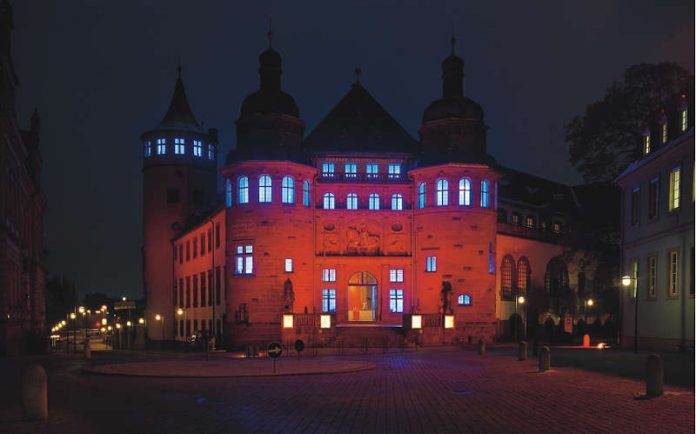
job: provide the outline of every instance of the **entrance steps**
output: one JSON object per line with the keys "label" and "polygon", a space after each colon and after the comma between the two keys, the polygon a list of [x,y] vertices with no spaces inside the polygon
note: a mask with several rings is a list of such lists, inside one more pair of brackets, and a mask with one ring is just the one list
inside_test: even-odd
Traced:
{"label": "entrance steps", "polygon": [[392,325],[368,323],[357,323],[353,324],[340,324],[335,327],[335,335],[332,339],[336,345],[342,345],[345,347],[356,347],[383,348],[385,345],[389,347],[398,347],[403,344],[404,334],[401,325]]}

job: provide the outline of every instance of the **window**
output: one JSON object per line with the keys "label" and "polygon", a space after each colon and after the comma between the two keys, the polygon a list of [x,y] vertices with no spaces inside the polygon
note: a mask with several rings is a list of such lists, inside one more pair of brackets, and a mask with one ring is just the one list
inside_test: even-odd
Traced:
{"label": "window", "polygon": [[448,181],[445,179],[438,179],[436,185],[436,206],[448,206]]}
{"label": "window", "polygon": [[306,208],[310,206],[310,200],[309,183],[306,179],[304,182],[303,180],[303,204]]}
{"label": "window", "polygon": [[190,261],[190,240],[187,240],[186,243],[186,262]]}
{"label": "window", "polygon": [[688,127],[688,110],[687,108],[683,108],[680,113],[680,117],[681,131],[685,131]]}
{"label": "window", "polygon": [[519,259],[517,266],[517,286],[521,294],[525,294],[529,286],[530,272],[530,266],[527,258],[523,257]]}
{"label": "window", "polygon": [[404,282],[404,270],[402,269],[390,269],[389,280],[391,282]]}
{"label": "window", "polygon": [[536,224],[535,225],[535,220],[533,216],[527,216],[525,222],[525,226],[528,228],[535,228]]}
{"label": "window", "polygon": [[554,222],[553,225],[553,232],[556,233],[560,233],[561,231],[561,224],[558,222]]}
{"label": "window", "polygon": [[198,157],[202,157],[202,142],[198,140],[193,140],[193,152],[194,156]]}
{"label": "window", "polygon": [[520,216],[518,213],[514,212],[511,215],[511,223],[514,225],[520,225]]}
{"label": "window", "polygon": [[194,237],[192,241],[193,241],[193,257],[194,259],[197,258],[198,254],[198,238],[196,238]]}
{"label": "window", "polygon": [[272,200],[272,183],[270,175],[261,175],[259,178],[259,203],[270,203]]}
{"label": "window", "polygon": [[183,243],[179,244],[179,263],[182,264],[183,262],[184,257],[183,254]]}
{"label": "window", "polygon": [[418,187],[418,208],[424,208],[426,205],[426,184],[424,183],[420,183]]}
{"label": "window", "polygon": [[182,308],[184,307],[184,282],[183,278],[179,278],[178,289],[178,306]]}
{"label": "window", "polygon": [[649,131],[643,135],[643,153],[644,155],[648,155],[650,153],[651,147],[650,139],[650,135]]}
{"label": "window", "polygon": [[156,151],[157,155],[162,155],[166,154],[166,139],[164,138],[160,138],[156,139],[156,141],[157,146]]}
{"label": "window", "polygon": [[200,236],[200,254],[202,257],[205,253],[205,233],[201,233]]}
{"label": "window", "polygon": [[193,281],[193,307],[198,307],[198,274],[194,274],[192,277]]}
{"label": "window", "polygon": [[220,247],[220,223],[216,223],[215,226],[215,247],[218,248]]}
{"label": "window", "polygon": [[367,178],[370,179],[377,178],[378,176],[378,165],[374,163],[368,163],[370,164],[366,164],[366,168]]}
{"label": "window", "polygon": [[226,179],[225,184],[225,199],[226,207],[229,207],[228,208],[232,206],[232,182],[230,179]]}
{"label": "window", "polygon": [[243,176],[238,179],[238,204],[245,204],[249,203],[249,185],[247,176]]}
{"label": "window", "polygon": [[369,209],[372,210],[379,210],[380,208],[380,199],[379,194],[375,193],[371,193],[369,196]]}
{"label": "window", "polygon": [[287,204],[295,204],[295,199],[294,188],[295,182],[294,178],[289,176],[285,176],[282,181],[282,203]]}
{"label": "window", "polygon": [[[216,288],[215,292],[216,292],[215,296],[216,298],[215,303],[216,305],[220,305],[221,301],[221,271],[219,266],[215,268],[215,284]],[[251,262],[251,259],[248,261]]]}
{"label": "window", "polygon": [[345,177],[348,178],[356,178],[357,176],[357,165],[354,163],[345,163],[344,170],[345,168]]}
{"label": "window", "polygon": [[501,275],[501,294],[504,299],[508,299],[512,297],[512,291],[514,283],[513,277],[514,273],[514,260],[509,254],[503,257],[500,271]]}
{"label": "window", "polygon": [[679,254],[678,250],[670,250],[668,253],[668,297],[677,297],[679,290]]}
{"label": "window", "polygon": [[490,183],[488,180],[485,180],[481,181],[481,191],[480,206],[484,208],[488,208],[490,205],[490,193],[489,191],[490,187]]}
{"label": "window", "polygon": [[191,306],[191,299],[190,301],[191,293],[190,294],[191,286],[191,279],[189,275],[187,278],[186,276],[186,300],[185,304],[187,308]]}
{"label": "window", "polygon": [[332,193],[325,193],[323,197],[323,208],[332,210],[335,209],[335,195]]}
{"label": "window", "polygon": [[459,182],[459,205],[467,206],[471,206],[471,182],[469,178],[462,178]]}
{"label": "window", "polygon": [[633,188],[631,195],[631,226],[635,226],[639,224],[640,216],[640,188]]}
{"label": "window", "polygon": [[349,210],[354,210],[358,209],[358,198],[357,194],[353,193],[349,193],[347,196],[346,207]]}
{"label": "window", "polygon": [[391,163],[388,166],[388,178],[391,179],[397,179],[401,178],[401,164]]}
{"label": "window", "polygon": [[661,126],[661,140],[663,144],[667,142],[668,140],[668,127],[666,122],[664,122]]}
{"label": "window", "polygon": [[325,282],[335,282],[336,280],[336,269],[323,269],[322,272],[322,281]]}
{"label": "window", "polygon": [[336,313],[336,289],[322,289],[322,312],[327,313]]}
{"label": "window", "polygon": [[214,160],[215,156],[215,147],[213,144],[209,144],[208,147],[208,156],[209,160]]}
{"label": "window", "polygon": [[390,289],[389,294],[389,308],[391,313],[403,313],[403,289]]}
{"label": "window", "polygon": [[209,229],[208,232],[208,252],[211,252],[212,250],[212,244],[213,240],[212,233],[212,229]]}
{"label": "window", "polygon": [[208,295],[208,305],[212,306],[213,304],[213,291],[214,285],[213,278],[213,274],[212,270],[208,270],[207,274],[208,288],[209,288]]}
{"label": "window", "polygon": [[235,274],[241,275],[242,274],[253,274],[253,246],[250,244],[238,244],[236,247],[235,262],[236,266],[235,269]]}
{"label": "window", "polygon": [[334,177],[334,163],[332,162],[324,162],[322,165],[322,175],[323,177],[332,178]]}
{"label": "window", "polygon": [[151,155],[151,141],[145,141],[144,146],[144,156],[146,157],[150,157]]}
{"label": "window", "polygon": [[680,168],[681,167],[677,166],[670,171],[669,192],[669,211],[679,210],[680,204]]}
{"label": "window", "polygon": [[657,255],[648,255],[647,258],[647,264],[646,268],[647,274],[647,297],[652,299],[656,298],[656,293],[657,261]]}
{"label": "window", "polygon": [[437,268],[437,263],[436,256],[429,256],[427,257],[426,258],[426,272],[436,272]]}
{"label": "window", "polygon": [[657,217],[659,212],[659,178],[657,177],[649,180],[648,215],[648,219],[653,219]]}
{"label": "window", "polygon": [[495,274],[495,254],[493,251],[493,244],[489,242],[488,249],[488,268],[489,274]]}
{"label": "window", "polygon": [[472,300],[470,295],[466,294],[460,294],[457,298],[457,302],[458,306],[469,306],[472,304]]}
{"label": "window", "polygon": [[183,138],[176,138],[174,139],[175,147],[175,154],[180,155],[184,154],[185,152],[185,146],[184,144],[185,142]]}
{"label": "window", "polygon": [[290,273],[293,272],[293,259],[291,258],[285,258],[285,263],[284,270],[286,273]]}
{"label": "window", "polygon": [[401,194],[393,194],[392,196],[391,205],[391,209],[394,210],[403,210],[403,198]]}

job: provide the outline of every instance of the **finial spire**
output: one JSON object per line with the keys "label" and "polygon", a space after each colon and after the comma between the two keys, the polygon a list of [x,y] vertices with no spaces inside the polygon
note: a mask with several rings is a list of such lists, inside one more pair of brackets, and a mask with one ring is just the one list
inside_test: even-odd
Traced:
{"label": "finial spire", "polygon": [[270,16],[268,19],[268,30],[267,34],[268,44],[269,49],[273,48],[272,47],[272,39],[273,35],[272,28],[272,20]]}
{"label": "finial spire", "polygon": [[453,33],[450,39],[451,47],[451,54],[454,55],[455,53],[456,38]]}
{"label": "finial spire", "polygon": [[356,84],[360,84],[360,76],[362,71],[360,67],[358,66],[356,66],[354,71],[356,76],[356,80],[355,82]]}

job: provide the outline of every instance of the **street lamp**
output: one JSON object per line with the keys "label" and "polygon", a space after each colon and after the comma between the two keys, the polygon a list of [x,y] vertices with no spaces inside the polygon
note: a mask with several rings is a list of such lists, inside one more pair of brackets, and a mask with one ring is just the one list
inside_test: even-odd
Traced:
{"label": "street lamp", "polygon": [[624,275],[621,279],[622,286],[628,289],[632,284],[633,286],[635,307],[634,316],[634,353],[638,353],[638,304],[639,300],[638,291],[637,278],[628,275]]}
{"label": "street lamp", "polygon": [[[515,315],[516,313],[515,320],[515,322],[516,320],[514,332],[515,330],[515,341],[517,341],[518,335],[518,328],[517,324],[518,312],[518,305],[523,305],[526,301],[525,297],[520,295],[515,300]],[[526,338],[526,308],[525,310],[525,319],[523,319],[523,327],[524,333],[523,338]]]}
{"label": "street lamp", "polygon": [[[187,322],[187,309],[179,307],[176,312],[179,317],[184,316],[184,324],[188,323]],[[185,337],[188,339],[188,336]],[[179,332],[181,331],[180,329]],[[183,333],[178,333],[181,334]],[[176,327],[175,328],[176,330]]]}
{"label": "street lamp", "polygon": [[160,321],[162,322],[161,326],[162,334],[162,339],[164,342],[164,316],[160,315],[161,314],[157,314],[155,315],[155,319],[156,321]]}
{"label": "street lamp", "polygon": [[594,304],[594,300],[591,298],[589,298],[585,300],[585,324],[587,327],[588,323],[588,314],[589,308],[591,308]]}

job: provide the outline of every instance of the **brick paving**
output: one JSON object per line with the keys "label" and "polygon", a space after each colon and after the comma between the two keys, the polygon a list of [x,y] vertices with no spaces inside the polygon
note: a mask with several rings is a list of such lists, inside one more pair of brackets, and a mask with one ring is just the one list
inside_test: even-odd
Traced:
{"label": "brick paving", "polygon": [[16,399],[19,367],[8,361],[0,361],[0,432],[125,432],[142,433],[215,432],[310,432],[314,433],[429,432],[622,432],[630,433],[694,432],[694,394],[692,389],[667,387],[665,396],[649,400],[638,400],[633,397],[645,391],[641,381],[567,367],[557,368],[542,374],[536,372],[535,359],[519,363],[511,354],[489,353],[481,357],[470,350],[457,349],[346,357],[345,360],[362,360],[375,363],[377,368],[367,371],[333,375],[206,379],[131,378],[80,374],[81,361],[54,357],[48,361],[50,418],[46,423],[20,422]]}

